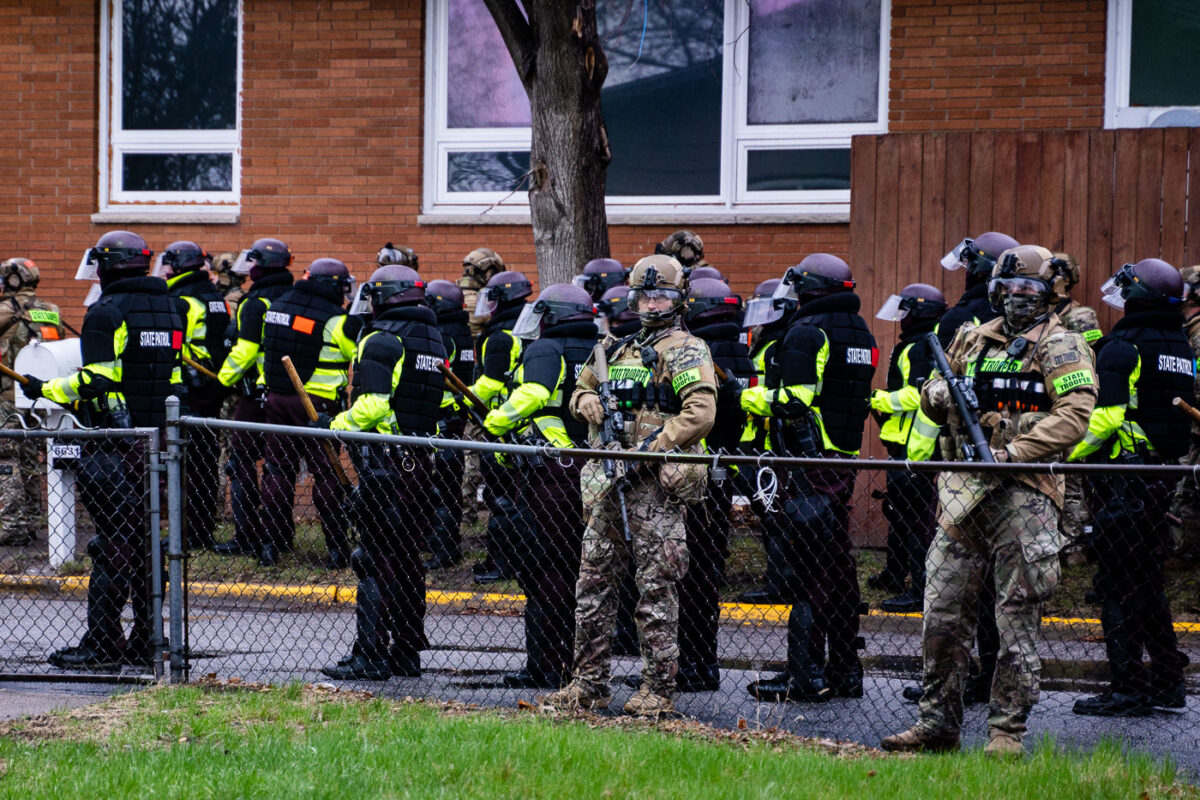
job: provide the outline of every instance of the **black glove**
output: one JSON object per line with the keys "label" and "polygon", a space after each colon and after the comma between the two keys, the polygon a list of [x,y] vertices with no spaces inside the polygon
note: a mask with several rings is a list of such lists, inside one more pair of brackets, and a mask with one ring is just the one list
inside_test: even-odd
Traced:
{"label": "black glove", "polygon": [[23,386],[23,391],[28,398],[32,399],[44,398],[43,389],[45,382],[38,378],[31,375],[22,376],[28,381]]}
{"label": "black glove", "polygon": [[307,424],[309,428],[330,430],[333,417],[323,412],[319,412],[316,420],[311,421]]}
{"label": "black glove", "polygon": [[723,407],[732,407],[736,406],[740,408],[740,398],[743,388],[741,381],[726,372],[725,380],[720,382],[718,386],[718,403]]}

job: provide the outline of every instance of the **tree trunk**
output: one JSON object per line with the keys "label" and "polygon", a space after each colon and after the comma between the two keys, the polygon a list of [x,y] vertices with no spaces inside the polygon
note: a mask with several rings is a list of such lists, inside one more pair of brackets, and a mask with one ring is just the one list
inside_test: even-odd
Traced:
{"label": "tree trunk", "polygon": [[485,0],[500,30],[530,98],[532,127],[529,197],[540,287],[571,281],[587,261],[610,254],[604,201],[607,166],[611,158],[601,110],[600,94],[607,72],[607,61],[600,44],[593,0],[524,0],[528,22],[512,0]]}

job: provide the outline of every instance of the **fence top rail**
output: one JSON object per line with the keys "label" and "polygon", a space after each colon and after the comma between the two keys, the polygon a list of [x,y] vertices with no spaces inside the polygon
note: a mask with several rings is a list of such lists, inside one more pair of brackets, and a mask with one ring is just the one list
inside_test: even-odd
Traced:
{"label": "fence top rail", "polygon": [[671,452],[640,452],[586,448],[563,449],[539,445],[467,440],[432,436],[388,435],[370,432],[351,432],[253,422],[235,421],[184,415],[177,420],[180,426],[326,439],[349,443],[368,444],[390,444],[407,447],[461,450],[531,456],[562,460],[592,460],[604,458],[627,461],[659,463],[696,463],[713,465],[781,468],[785,470],[804,468],[817,469],[835,468],[873,471],[950,472],[974,472],[986,474],[1088,474],[1157,475],[1163,477],[1192,476],[1200,484],[1200,466],[1145,464],[1062,463],[986,463],[931,461],[920,462],[867,459],[837,459],[715,453],[703,454]]}
{"label": "fence top rail", "polygon": [[0,429],[0,439],[97,439],[101,440],[138,438],[154,442],[159,432],[157,428],[80,428],[66,427],[54,429],[31,427],[23,429]]}

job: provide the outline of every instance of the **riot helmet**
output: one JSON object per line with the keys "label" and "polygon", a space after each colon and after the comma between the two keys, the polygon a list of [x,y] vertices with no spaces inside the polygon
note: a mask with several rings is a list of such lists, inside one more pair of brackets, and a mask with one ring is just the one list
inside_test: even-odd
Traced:
{"label": "riot helmet", "polygon": [[1018,242],[1010,236],[997,232],[986,232],[977,237],[964,239],[942,258],[941,263],[944,268],[953,271],[964,267],[968,272],[968,279],[978,282],[989,278],[995,264],[1001,253],[1019,246]]}
{"label": "riot helmet", "polygon": [[741,298],[735,295],[727,284],[722,281],[710,278],[694,278],[699,270],[694,270],[689,280],[689,289],[683,317],[689,326],[722,320],[736,320],[742,312]]}
{"label": "riot helmet", "polygon": [[891,295],[876,314],[877,318],[890,321],[900,321],[902,332],[923,321],[939,319],[946,312],[947,306],[943,293],[935,287],[925,283],[914,283],[906,286],[897,294]]}
{"label": "riot helmet", "polygon": [[33,288],[38,285],[40,278],[40,272],[34,261],[27,258],[18,257],[8,259],[0,264],[0,279],[3,285],[3,292],[15,292],[25,288]]}
{"label": "riot helmet", "polygon": [[[682,265],[674,257],[664,254],[655,254],[641,259],[633,266],[630,276],[629,304],[640,317],[644,328],[658,328],[672,324],[683,307],[687,292],[687,283]],[[654,309],[662,299],[670,302],[667,308]]]}
{"label": "riot helmet", "polygon": [[373,316],[393,307],[425,303],[427,290],[426,284],[415,270],[410,267],[392,264],[380,267],[374,271],[368,280],[361,285],[350,311],[353,315]]}
{"label": "riot helmet", "polygon": [[701,279],[713,279],[724,282],[725,278],[719,270],[709,265],[694,267],[687,275],[690,283]]}
{"label": "riot helmet", "polygon": [[475,311],[476,316],[483,316],[491,314],[497,310],[516,305],[532,294],[532,285],[522,272],[516,271],[503,271],[491,277],[480,291]]}
{"label": "riot helmet", "polygon": [[615,286],[625,284],[630,271],[623,266],[618,260],[610,258],[600,258],[589,261],[584,267],[582,273],[573,279],[573,284],[584,289],[590,294],[594,301],[599,299],[605,292]]}
{"label": "riot helmet", "polygon": [[489,248],[482,247],[473,250],[465,256],[462,262],[463,276],[457,283],[461,288],[472,289],[483,289],[490,280],[505,269],[504,261],[497,253]]}
{"label": "riot helmet", "polygon": [[429,282],[425,288],[425,300],[438,317],[451,313],[462,311],[464,307],[464,295],[461,289],[449,280],[439,279]]}
{"label": "riot helmet", "polygon": [[775,299],[794,300],[798,305],[831,294],[852,291],[856,285],[849,267],[843,259],[828,253],[816,253],[808,255],[797,265],[788,269],[774,293]]}
{"label": "riot helmet", "polygon": [[334,292],[344,298],[350,297],[353,293],[355,281],[345,264],[340,260],[328,257],[315,259],[306,271],[305,280]]}
{"label": "riot helmet", "polygon": [[395,245],[391,242],[387,242],[377,253],[377,266],[396,265],[407,266],[415,270],[419,270],[417,253],[410,248]]}
{"label": "riot helmet", "polygon": [[564,322],[573,321],[589,321],[594,320],[596,313],[591,296],[585,289],[573,284],[554,284],[543,290],[533,302],[526,305],[512,330],[512,335],[518,338],[529,339],[536,339],[545,328]]}
{"label": "riot helmet", "polygon": [[1147,258],[1134,263],[1125,263],[1101,288],[1102,300],[1113,307],[1129,311],[1159,309],[1176,309],[1182,304],[1184,297],[1184,281],[1179,271],[1169,263],[1157,258]]}
{"label": "riot helmet", "polygon": [[85,252],[76,274],[76,280],[102,280],[146,274],[150,268],[153,254],[142,237],[127,231],[111,231],[101,236],[94,247]]}
{"label": "riot helmet", "polygon": [[596,304],[598,316],[597,321],[602,332],[608,333],[622,325],[640,320],[638,314],[630,308],[628,298],[629,286],[617,286],[608,290]]}
{"label": "riot helmet", "polygon": [[1003,252],[994,267],[988,285],[988,297],[993,309],[1003,314],[1008,325],[1013,331],[1025,330],[1045,318],[1063,290],[1066,282],[1059,264],[1055,263],[1053,253],[1046,248],[1034,245],[1022,245]]}
{"label": "riot helmet", "polygon": [[165,250],[157,256],[151,275],[157,277],[166,278],[204,268],[210,263],[212,256],[192,241],[182,240],[170,243]]}
{"label": "riot helmet", "polygon": [[250,248],[241,252],[231,268],[232,274],[247,275],[253,280],[257,280],[270,271],[287,269],[292,263],[293,255],[285,242],[274,238],[263,238],[255,241]]}
{"label": "riot helmet", "polygon": [[701,265],[704,255],[704,246],[700,237],[690,230],[682,229],[672,233],[655,247],[655,254],[664,254],[674,257],[685,273],[694,267]]}

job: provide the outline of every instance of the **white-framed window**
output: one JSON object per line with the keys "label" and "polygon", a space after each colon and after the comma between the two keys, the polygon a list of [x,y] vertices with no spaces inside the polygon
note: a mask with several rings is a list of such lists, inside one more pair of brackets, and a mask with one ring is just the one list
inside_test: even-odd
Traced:
{"label": "white-framed window", "polygon": [[1108,14],[1105,101],[1105,128],[1200,126],[1200,58],[1197,54],[1200,43],[1200,2],[1189,0],[1109,0]]}
{"label": "white-framed window", "polygon": [[144,221],[171,220],[207,222],[234,222],[240,210],[241,0],[102,0],[100,26],[100,177],[98,221]]}
{"label": "white-framed window", "polygon": [[[597,0],[597,17],[609,68],[602,101],[613,159],[606,175],[609,218],[676,217],[716,222],[746,218],[845,219],[849,209],[849,141],[854,134],[886,132],[890,0]],[[527,189],[530,137],[528,99],[483,0],[427,0],[426,95],[423,212],[430,222],[439,218],[528,216]]]}

